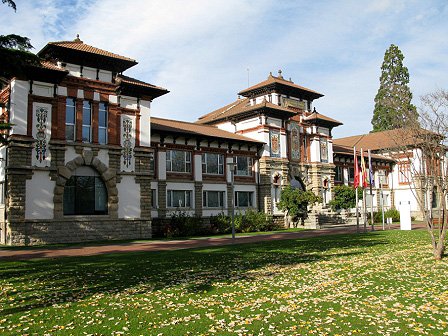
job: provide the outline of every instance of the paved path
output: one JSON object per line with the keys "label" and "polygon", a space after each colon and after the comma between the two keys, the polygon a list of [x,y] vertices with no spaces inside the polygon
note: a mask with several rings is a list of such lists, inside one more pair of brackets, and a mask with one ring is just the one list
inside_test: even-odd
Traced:
{"label": "paved path", "polygon": [[[4,261],[25,260],[41,258],[57,258],[75,256],[84,256],[117,253],[135,252],[154,251],[217,246],[228,245],[232,243],[231,237],[214,237],[210,238],[185,240],[159,241],[136,242],[111,245],[85,246],[79,246],[60,248],[46,249],[45,247],[32,249],[14,250],[0,249],[0,261]],[[351,226],[347,227],[339,227],[317,230],[313,230],[294,232],[290,232],[271,234],[263,234],[247,236],[237,236],[235,240],[236,244],[240,244],[265,241],[306,238],[309,237],[340,234],[351,234],[356,233],[356,226]],[[413,229],[421,229],[425,227],[423,223],[412,223]],[[399,229],[399,225],[394,224],[391,229]],[[375,230],[380,230],[383,228],[376,225]]]}

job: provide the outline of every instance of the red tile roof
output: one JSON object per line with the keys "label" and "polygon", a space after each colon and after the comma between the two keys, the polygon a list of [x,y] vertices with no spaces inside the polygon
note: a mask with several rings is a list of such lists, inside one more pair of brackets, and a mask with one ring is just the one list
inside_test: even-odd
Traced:
{"label": "red tile roof", "polygon": [[[353,147],[343,146],[335,144],[333,140],[333,150],[334,154],[338,155],[353,156],[354,154]],[[372,153],[371,154],[372,159],[376,159],[381,160],[394,162],[395,160],[384,156]],[[361,153],[360,152],[361,147],[357,148],[356,154],[360,157]],[[366,151],[363,147],[364,155],[366,155]]]}
{"label": "red tile roof", "polygon": [[128,76],[122,75],[121,74],[117,76],[118,81],[131,84],[145,87],[158,89],[161,90],[168,91],[167,89],[150,84],[136,79]]}
{"label": "red tile roof", "polygon": [[333,143],[336,145],[361,148],[366,149],[377,150],[394,148],[405,145],[413,145],[417,144],[422,141],[417,138],[418,137],[413,136],[409,130],[401,129],[396,129],[379,132],[377,132],[366,134],[358,135],[336,139],[333,139]]}
{"label": "red tile roof", "polygon": [[264,142],[259,141],[240,135],[230,132],[222,130],[214,126],[202,125],[195,123],[173,120],[159,118],[155,117],[151,117],[151,129],[156,130],[169,132],[182,133],[194,135],[199,136],[203,136],[227,139],[228,140],[233,140],[254,143],[264,144]]}
{"label": "red tile roof", "polygon": [[303,120],[306,121],[313,123],[317,123],[321,122],[324,124],[342,125],[343,123],[341,122],[321,114],[316,111],[312,111],[314,112],[310,115],[304,118]]}
{"label": "red tile roof", "polygon": [[259,83],[250,87],[239,92],[239,95],[245,96],[245,94],[256,89],[275,83],[281,84],[294,88],[309,92],[321,97],[324,95],[313,90],[294,84],[294,82],[290,80],[286,80],[280,75],[279,77],[273,76],[271,72],[270,74],[266,80]]}
{"label": "red tile roof", "polygon": [[266,107],[271,109],[276,110],[282,113],[286,113],[291,115],[295,115],[296,113],[287,108],[268,102],[265,100],[259,104],[251,105],[249,98],[239,98],[238,100],[232,103],[212,112],[202,116],[195,123],[209,123],[214,122],[233,116],[240,114],[247,113],[262,108]]}
{"label": "red tile roof", "polygon": [[49,42],[48,45],[58,46],[71,49],[82,51],[86,52],[100,55],[105,56],[137,63],[134,59],[129,58],[97,48],[89,45],[85,44],[77,37],[74,41],[69,41]]}

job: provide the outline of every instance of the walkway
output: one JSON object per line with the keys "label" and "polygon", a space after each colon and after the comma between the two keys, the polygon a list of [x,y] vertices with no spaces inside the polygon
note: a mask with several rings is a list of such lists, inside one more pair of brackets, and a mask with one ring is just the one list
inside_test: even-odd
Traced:
{"label": "walkway", "polygon": [[[6,261],[25,260],[41,258],[56,258],[76,256],[86,256],[117,253],[136,252],[155,251],[179,249],[190,248],[209,247],[226,245],[230,245],[232,241],[231,237],[216,237],[185,240],[159,241],[135,242],[112,245],[84,246],[79,246],[48,249],[44,247],[32,249],[14,250],[0,249],[0,261]],[[305,238],[319,236],[341,234],[351,234],[356,233],[356,226],[349,226],[347,227],[338,227],[318,230],[314,230],[268,234],[260,234],[248,236],[236,236],[235,243],[240,244],[265,241]],[[420,229],[425,228],[424,222],[412,224],[413,229]],[[399,229],[399,224],[394,224],[391,229]],[[381,230],[382,226],[376,226],[375,230]],[[370,232],[370,226],[367,231]]]}

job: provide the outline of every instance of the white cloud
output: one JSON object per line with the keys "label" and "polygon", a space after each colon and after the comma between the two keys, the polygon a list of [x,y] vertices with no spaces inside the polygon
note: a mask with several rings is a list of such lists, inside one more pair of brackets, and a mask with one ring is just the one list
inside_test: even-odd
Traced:
{"label": "white cloud", "polygon": [[405,54],[405,63],[411,75],[411,87],[417,105],[419,96],[438,87],[448,87],[446,75],[448,69],[447,6],[443,0],[421,1],[353,1],[324,2],[257,0],[164,0],[130,0],[125,2],[116,0],[76,1],[37,0],[33,1],[17,0],[17,13],[4,7],[0,14],[0,28],[3,34],[13,32],[30,37],[38,50],[48,41],[72,39],[78,34],[85,43],[136,59],[139,63],[126,74],[171,90],[169,94],[155,100],[152,111],[154,115],[185,120],[193,120],[236,99],[237,92],[247,87],[247,68],[250,68],[250,84],[264,80],[271,70],[274,74],[281,68],[286,79],[290,77],[297,83],[323,93],[325,97],[314,102],[320,112],[343,122],[344,126],[335,129],[334,135],[341,136],[369,132],[373,108],[373,100],[379,84],[380,68],[385,50],[394,42]]}

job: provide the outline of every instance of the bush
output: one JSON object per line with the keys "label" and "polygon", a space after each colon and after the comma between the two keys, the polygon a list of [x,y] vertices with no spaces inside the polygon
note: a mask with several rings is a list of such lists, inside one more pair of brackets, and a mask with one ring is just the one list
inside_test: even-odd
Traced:
{"label": "bush", "polygon": [[[274,223],[273,218],[261,212],[256,211],[252,210],[248,210],[244,215],[240,213],[235,215],[234,219],[235,227],[235,232],[241,233],[252,232],[257,232],[270,231],[275,230],[280,228],[280,226]],[[232,221],[231,216],[227,216],[222,213],[218,215],[210,217],[210,226],[219,233],[227,234],[232,232]]]}
{"label": "bush", "polygon": [[196,215],[192,216],[184,212],[180,211],[176,211],[171,218],[168,226],[166,235],[168,238],[177,237],[185,237],[199,235],[204,233],[203,222],[202,218]]}
{"label": "bush", "polygon": [[[342,186],[337,186],[333,188],[334,196],[332,200],[329,203],[333,211],[341,209],[346,209],[355,208],[356,204],[356,196],[355,189],[352,187],[341,185]],[[358,198],[361,200],[363,197],[362,192],[362,188],[358,188]]]}
{"label": "bush", "polygon": [[[400,215],[399,211],[393,208],[391,208],[385,212],[384,219],[385,217],[385,222],[387,222],[387,218],[392,218],[392,222],[399,222],[400,220]],[[375,223],[382,223],[382,212],[380,209],[378,212],[374,212],[374,219]],[[369,221],[371,216],[370,212],[369,211],[368,216]],[[414,219],[415,221],[415,217],[411,217],[412,222]]]}

